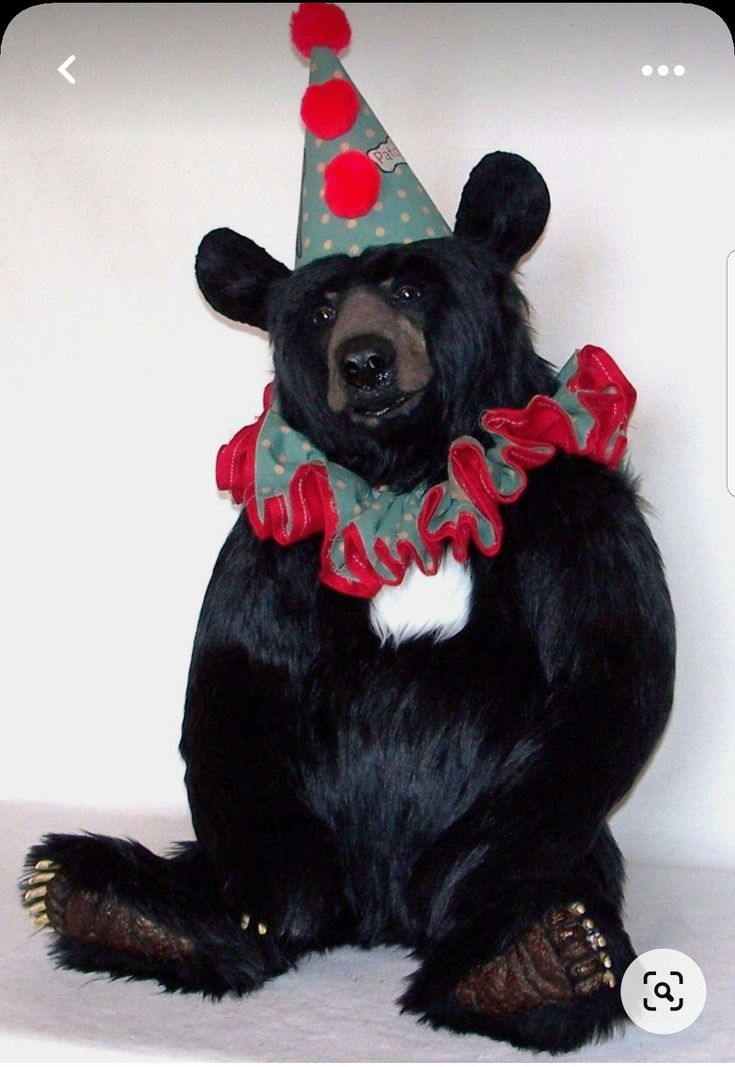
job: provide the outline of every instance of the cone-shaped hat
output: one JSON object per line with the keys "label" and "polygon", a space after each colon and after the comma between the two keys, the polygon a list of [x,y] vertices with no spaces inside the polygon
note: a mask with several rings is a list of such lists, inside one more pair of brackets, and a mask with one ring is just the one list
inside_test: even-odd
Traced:
{"label": "cone-shaped hat", "polygon": [[356,88],[336,55],[350,44],[350,27],[339,6],[326,3],[302,3],[291,19],[293,45],[310,60],[310,84],[302,100],[301,114],[306,127],[300,211],[296,252],[296,267],[325,256],[341,252],[356,256],[370,246],[407,243],[451,234],[451,230],[386,131]]}

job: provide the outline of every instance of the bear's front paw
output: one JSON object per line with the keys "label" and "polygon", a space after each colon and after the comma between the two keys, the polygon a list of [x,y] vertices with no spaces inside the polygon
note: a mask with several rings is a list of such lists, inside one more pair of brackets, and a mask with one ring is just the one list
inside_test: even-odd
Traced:
{"label": "bear's front paw", "polygon": [[564,907],[551,908],[540,922],[532,925],[500,956],[485,964],[471,970],[456,986],[456,996],[462,1006],[479,1012],[503,1015],[530,1010],[548,1004],[589,996],[616,984],[612,959],[606,950],[606,940],[582,903],[574,903]]}

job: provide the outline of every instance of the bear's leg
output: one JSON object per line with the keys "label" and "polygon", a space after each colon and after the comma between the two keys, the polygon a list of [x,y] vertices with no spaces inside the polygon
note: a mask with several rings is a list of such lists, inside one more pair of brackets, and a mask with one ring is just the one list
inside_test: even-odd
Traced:
{"label": "bear's leg", "polygon": [[[461,1032],[477,1032],[535,1051],[566,1052],[610,1033],[623,1014],[618,990],[622,976],[635,955],[621,920],[622,864],[609,832],[604,829],[592,853],[566,876],[547,881],[500,885],[492,870],[477,869],[433,920],[434,933],[419,948],[424,961],[401,1000],[404,1010],[419,1013],[425,1021]],[[479,891],[484,879],[486,893]]]}
{"label": "bear's leg", "polygon": [[36,926],[50,930],[54,937],[52,953],[62,966],[87,972],[102,971],[116,977],[154,978],[169,990],[198,991],[217,998],[228,992],[243,994],[254,990],[270,978],[287,970],[308,946],[284,939],[253,917],[234,916],[227,911],[197,843],[186,844],[172,858],[160,858],[135,842],[93,835],[50,835],[29,852],[22,887],[23,898]]}

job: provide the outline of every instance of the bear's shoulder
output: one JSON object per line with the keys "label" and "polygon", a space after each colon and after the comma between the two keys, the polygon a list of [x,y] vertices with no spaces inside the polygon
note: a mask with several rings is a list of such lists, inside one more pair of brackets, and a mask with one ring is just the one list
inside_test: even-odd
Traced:
{"label": "bear's shoulder", "polygon": [[506,511],[506,535],[504,548],[510,552],[535,555],[542,549],[545,556],[557,558],[560,554],[576,566],[586,567],[585,561],[594,561],[598,556],[606,559],[609,566],[619,566],[626,558],[641,555],[653,558],[657,553],[645,516],[646,504],[639,494],[639,481],[626,465],[613,469],[586,458],[561,454],[544,467],[530,473],[527,490],[517,503]]}

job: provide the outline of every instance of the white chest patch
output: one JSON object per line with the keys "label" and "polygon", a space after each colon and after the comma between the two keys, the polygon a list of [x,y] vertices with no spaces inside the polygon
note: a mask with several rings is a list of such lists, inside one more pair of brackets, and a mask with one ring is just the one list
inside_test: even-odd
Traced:
{"label": "white chest patch", "polygon": [[460,632],[466,624],[469,616],[472,588],[472,575],[469,567],[456,561],[452,553],[448,550],[444,555],[438,571],[435,575],[424,575],[414,563],[408,569],[402,582],[396,586],[384,586],[371,602],[370,611],[371,627],[385,645],[391,638],[396,645],[419,636],[433,634],[435,642],[445,640]]}

